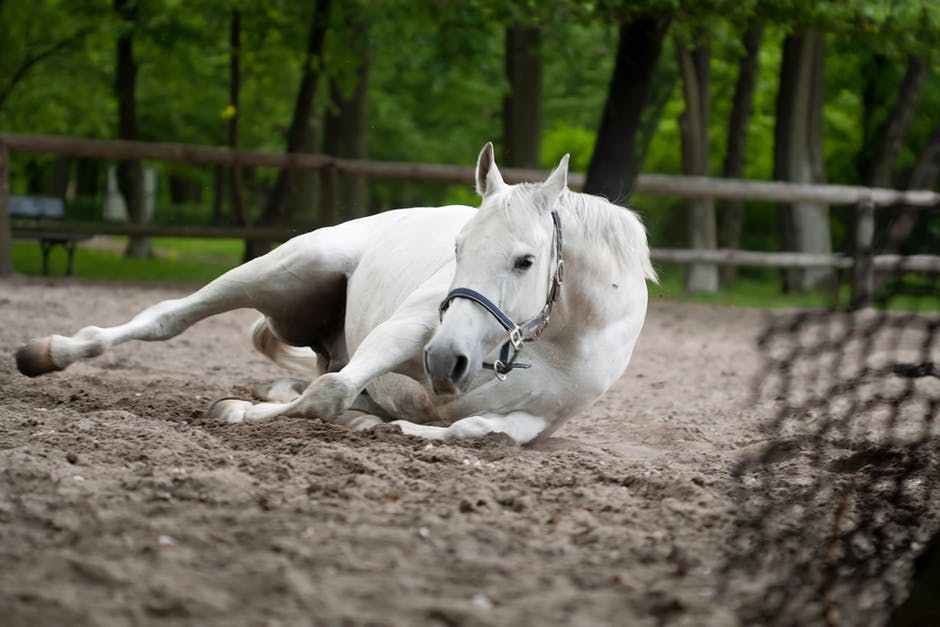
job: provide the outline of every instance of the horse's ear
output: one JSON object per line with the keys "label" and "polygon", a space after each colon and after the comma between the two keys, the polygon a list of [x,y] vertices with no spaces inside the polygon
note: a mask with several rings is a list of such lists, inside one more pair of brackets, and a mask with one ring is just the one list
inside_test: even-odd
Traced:
{"label": "horse's ear", "polygon": [[494,148],[492,142],[487,142],[482,149],[478,158],[476,170],[476,190],[481,197],[486,197],[500,190],[505,184],[497,166],[495,159]]}
{"label": "horse's ear", "polygon": [[549,209],[554,205],[556,200],[567,187],[568,167],[570,155],[566,153],[561,159],[558,165],[541,186],[541,195],[543,196],[544,208]]}

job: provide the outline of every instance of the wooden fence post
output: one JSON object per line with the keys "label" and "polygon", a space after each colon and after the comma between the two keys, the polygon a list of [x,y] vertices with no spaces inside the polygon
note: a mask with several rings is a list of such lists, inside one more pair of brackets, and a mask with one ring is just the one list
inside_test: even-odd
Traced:
{"label": "wooden fence post", "polygon": [[6,276],[12,274],[12,235],[9,214],[9,151],[4,143],[0,141],[0,276]]}
{"label": "wooden fence post", "polygon": [[856,207],[855,251],[853,272],[852,291],[852,301],[855,306],[860,307],[870,304],[874,296],[875,278],[873,258],[874,254],[873,250],[875,227],[875,205],[869,197],[861,201]]}

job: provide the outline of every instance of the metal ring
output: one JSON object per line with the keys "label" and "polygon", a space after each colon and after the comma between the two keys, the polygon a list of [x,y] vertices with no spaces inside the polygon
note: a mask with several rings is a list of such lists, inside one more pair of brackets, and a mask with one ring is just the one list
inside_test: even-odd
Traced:
{"label": "metal ring", "polygon": [[518,351],[522,346],[524,340],[523,337],[522,330],[518,325],[510,331],[509,336],[510,341],[512,344],[514,349]]}

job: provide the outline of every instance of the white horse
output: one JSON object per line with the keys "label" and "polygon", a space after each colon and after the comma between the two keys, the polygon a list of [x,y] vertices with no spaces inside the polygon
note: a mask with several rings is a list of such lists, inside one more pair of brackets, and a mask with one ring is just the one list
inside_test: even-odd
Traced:
{"label": "white horse", "polygon": [[209,414],[230,423],[260,421],[286,415],[332,419],[361,429],[392,420],[404,433],[431,439],[474,438],[498,431],[523,444],[549,434],[604,393],[625,371],[644,322],[647,306],[646,279],[656,281],[643,226],[634,214],[601,198],[567,190],[567,154],[544,183],[509,185],[502,180],[489,142],[480,153],[476,170],[476,188],[482,198],[481,207],[455,206],[394,210],[295,237],[268,254],[233,269],[189,296],[155,304],[122,325],[107,328],[85,327],[71,337],[56,335],[33,340],[17,351],[19,371],[31,377],[63,369],[75,361],[100,355],[108,348],[130,340],[158,341],[174,337],[201,319],[236,308],[253,307],[263,314],[252,330],[254,346],[273,361],[304,376],[305,381],[285,380],[259,391],[260,403],[224,399],[213,404]]}

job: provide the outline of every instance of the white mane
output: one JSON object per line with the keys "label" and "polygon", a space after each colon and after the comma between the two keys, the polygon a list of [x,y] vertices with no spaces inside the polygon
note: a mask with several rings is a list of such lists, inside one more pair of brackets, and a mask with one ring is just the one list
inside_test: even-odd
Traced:
{"label": "white mane", "polygon": [[[658,276],[652,265],[645,227],[637,214],[631,210],[614,204],[601,197],[569,190],[564,190],[558,200],[564,228],[568,223],[565,218],[571,216],[586,239],[608,247],[625,266],[638,269],[645,279],[658,283]],[[521,206],[532,207],[533,211],[538,211],[535,196],[540,185],[523,183],[511,187],[502,206],[508,217]],[[524,198],[524,202],[510,203],[512,196]],[[514,211],[508,210],[511,204]]]}

